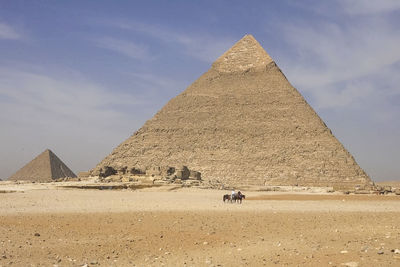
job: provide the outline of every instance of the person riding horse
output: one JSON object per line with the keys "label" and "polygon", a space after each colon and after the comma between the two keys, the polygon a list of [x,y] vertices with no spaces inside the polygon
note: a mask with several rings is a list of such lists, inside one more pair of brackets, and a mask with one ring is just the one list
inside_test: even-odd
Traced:
{"label": "person riding horse", "polygon": [[243,195],[239,190],[238,193],[235,193],[234,189],[231,194],[232,195],[226,194],[223,196],[223,202],[228,201],[233,202],[237,202],[242,203],[242,199],[245,199],[245,195]]}
{"label": "person riding horse", "polygon": [[242,194],[241,191],[237,191],[239,192],[235,195],[235,197],[234,201],[237,202],[242,203],[242,199],[245,199],[245,195]]}
{"label": "person riding horse", "polygon": [[223,197],[223,202],[228,201],[230,201],[232,203],[236,198],[236,194],[234,190],[233,191],[232,189],[231,194],[225,194]]}
{"label": "person riding horse", "polygon": [[231,200],[233,200],[236,194],[235,190],[233,189],[231,192]]}

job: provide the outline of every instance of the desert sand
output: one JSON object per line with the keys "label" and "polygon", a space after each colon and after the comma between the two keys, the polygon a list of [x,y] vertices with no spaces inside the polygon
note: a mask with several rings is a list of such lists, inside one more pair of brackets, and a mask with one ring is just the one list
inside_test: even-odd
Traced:
{"label": "desert sand", "polygon": [[97,266],[226,266],[230,265],[271,266],[298,266],[398,266],[400,262],[400,231],[400,196],[355,195],[264,192],[244,192],[247,199],[241,204],[222,203],[222,195],[229,191],[168,187],[151,188],[139,190],[88,190],[63,188],[48,184],[28,184],[24,185],[2,184],[0,191],[0,227],[0,266]]}

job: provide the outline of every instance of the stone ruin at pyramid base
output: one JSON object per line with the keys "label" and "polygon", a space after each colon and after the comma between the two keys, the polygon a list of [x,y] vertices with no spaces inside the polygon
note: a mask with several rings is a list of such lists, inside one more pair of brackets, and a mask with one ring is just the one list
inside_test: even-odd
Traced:
{"label": "stone ruin at pyramid base", "polygon": [[227,183],[236,186],[244,185],[263,186],[288,186],[311,187],[332,187],[335,191],[340,190],[355,189],[372,190],[374,183],[371,181],[360,175],[354,176],[349,176],[354,174],[353,172],[348,176],[341,176],[341,173],[333,173],[329,176],[325,174],[318,176],[313,176],[314,171],[305,176],[306,171],[299,171],[275,170],[272,168],[267,172],[262,174],[249,170],[243,172],[242,176],[237,176],[227,179],[219,179]]}
{"label": "stone ruin at pyramid base", "polygon": [[142,167],[132,167],[130,168],[126,166],[122,167],[116,167],[105,166],[96,171],[86,173],[91,176],[98,176],[98,182],[103,182],[107,183],[114,182],[125,182],[148,183],[156,185],[162,185],[173,184],[187,186],[200,186],[203,181],[200,172],[191,170],[186,166],[173,167],[169,166],[140,168]]}
{"label": "stone ruin at pyramid base", "polygon": [[315,182],[315,179],[310,178],[308,179],[282,179],[281,178],[274,180],[266,180],[264,185],[269,186],[290,186],[313,187],[331,187],[334,191],[343,190],[352,190],[356,189],[365,190],[373,190],[373,184],[365,183],[365,181],[361,181],[358,183],[350,180],[346,181],[341,180],[336,182],[332,181],[328,181],[322,182],[324,181]]}
{"label": "stone ruin at pyramid base", "polygon": [[335,191],[342,190],[374,190],[373,183],[369,183],[362,179],[358,180],[354,178],[339,177],[320,180],[313,177],[303,178],[295,176],[290,178],[280,175],[274,178],[255,179],[246,174],[246,171],[243,172],[243,176],[235,179],[228,178],[212,178],[202,177],[201,173],[197,171],[191,170],[186,166],[174,167],[167,166],[159,167],[129,167],[120,165],[116,167],[104,166],[99,169],[83,173],[82,177],[98,177],[98,182],[130,182],[149,183],[157,185],[180,184],[187,186],[201,186],[207,188],[221,189],[234,188],[244,188],[250,186],[254,189],[260,189],[270,187],[284,187],[286,186],[316,188],[314,187],[331,188]]}

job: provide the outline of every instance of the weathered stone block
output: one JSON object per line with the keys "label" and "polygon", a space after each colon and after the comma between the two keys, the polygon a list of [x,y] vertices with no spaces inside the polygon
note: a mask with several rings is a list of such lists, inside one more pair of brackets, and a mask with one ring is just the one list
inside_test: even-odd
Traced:
{"label": "weathered stone block", "polygon": [[189,179],[190,173],[189,169],[185,166],[180,166],[182,167],[177,168],[175,172],[176,177],[179,179],[180,179],[184,180]]}
{"label": "weathered stone block", "polygon": [[141,169],[143,168],[136,167],[132,167],[134,168],[129,169],[129,173],[135,175],[142,175],[146,174],[146,170]]}
{"label": "weathered stone block", "polygon": [[121,166],[117,168],[115,168],[117,174],[123,175],[127,173],[127,171],[128,167],[126,166]]}
{"label": "weathered stone block", "polygon": [[201,180],[201,173],[197,171],[190,170],[190,173],[189,178],[192,179],[197,180]]}
{"label": "weathered stone block", "polygon": [[167,166],[163,166],[159,168],[161,169],[160,170],[161,176],[170,176],[175,173],[175,168],[173,167]]}
{"label": "weathered stone block", "polygon": [[161,176],[161,168],[159,167],[148,167],[150,168],[146,169],[146,176]]}
{"label": "weathered stone block", "polygon": [[86,178],[90,176],[92,174],[88,171],[82,171],[84,172],[79,172],[78,175],[79,178]]}
{"label": "weathered stone block", "polygon": [[104,177],[106,177],[117,174],[117,171],[112,167],[108,166],[104,166],[100,171],[99,176]]}

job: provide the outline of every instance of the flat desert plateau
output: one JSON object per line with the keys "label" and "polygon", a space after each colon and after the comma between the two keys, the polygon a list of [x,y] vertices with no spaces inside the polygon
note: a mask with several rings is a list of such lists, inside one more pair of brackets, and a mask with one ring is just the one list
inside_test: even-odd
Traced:
{"label": "flat desert plateau", "polygon": [[245,192],[246,198],[242,204],[222,203],[222,196],[230,191],[203,189],[163,187],[137,190],[89,190],[65,188],[48,184],[28,184],[24,185],[2,184],[0,191],[0,266],[194,266],[400,266],[400,196],[356,195],[303,193]]}

